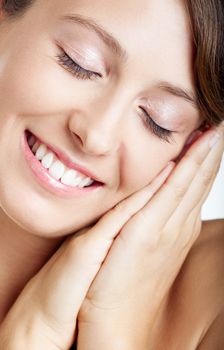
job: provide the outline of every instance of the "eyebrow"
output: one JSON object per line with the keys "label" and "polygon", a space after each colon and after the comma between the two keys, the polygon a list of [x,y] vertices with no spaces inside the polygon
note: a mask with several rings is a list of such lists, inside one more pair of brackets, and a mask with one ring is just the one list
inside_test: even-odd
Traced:
{"label": "eyebrow", "polygon": [[127,58],[127,53],[124,49],[120,44],[116,38],[114,38],[112,34],[111,34],[107,31],[99,24],[93,19],[91,18],[85,17],[82,15],[74,14],[70,14],[72,15],[65,15],[60,18],[60,19],[69,21],[77,24],[77,23],[88,29],[95,31],[100,38],[102,39],[105,44],[109,47],[119,56],[124,60],[128,59]]}
{"label": "eyebrow", "polygon": [[160,82],[156,84],[156,87],[177,97],[179,97],[190,103],[191,103],[194,108],[198,109],[198,106],[197,99],[194,93],[178,86],[176,86],[171,83],[164,81],[160,81]]}
{"label": "eyebrow", "polygon": [[[127,60],[128,55],[125,49],[121,45],[117,39],[115,38],[98,23],[94,19],[78,14],[71,14],[60,17],[61,20],[65,20],[77,24],[77,23],[90,30],[94,31],[103,41],[108,47],[112,49],[112,51],[123,59],[124,61]],[[177,97],[179,97],[190,103],[194,108],[198,109],[198,105],[196,97],[194,93],[185,89],[165,81],[161,81],[156,84],[156,87]]]}

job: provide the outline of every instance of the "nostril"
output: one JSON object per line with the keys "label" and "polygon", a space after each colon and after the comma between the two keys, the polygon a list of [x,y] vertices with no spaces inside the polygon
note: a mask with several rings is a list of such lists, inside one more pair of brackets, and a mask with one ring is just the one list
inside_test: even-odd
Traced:
{"label": "nostril", "polygon": [[71,136],[75,146],[82,152],[90,156],[104,156],[109,154],[115,147],[115,138],[114,133],[109,130],[104,130],[106,129],[98,128],[95,124],[94,126],[90,125],[85,128],[81,128],[81,126],[79,123],[76,130],[69,128]]}
{"label": "nostril", "polygon": [[75,146],[80,148],[83,147],[83,142],[81,137],[77,134],[71,131],[70,132],[72,142],[76,145]]}
{"label": "nostril", "polygon": [[73,134],[74,136],[78,141],[79,142],[83,145],[83,143],[82,139],[79,135],[75,134]]}

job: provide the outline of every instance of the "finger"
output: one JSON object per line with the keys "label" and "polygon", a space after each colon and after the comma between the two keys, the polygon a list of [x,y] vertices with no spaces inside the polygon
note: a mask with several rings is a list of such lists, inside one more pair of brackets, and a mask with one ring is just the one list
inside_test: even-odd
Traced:
{"label": "finger", "polygon": [[166,226],[169,227],[175,226],[183,224],[185,220],[191,212],[198,204],[201,205],[204,201],[208,195],[210,191],[218,172],[219,166],[221,162],[223,151],[223,145],[224,141],[220,140],[216,146],[211,150],[199,169],[196,175],[183,198],[180,204],[175,211],[168,221]]}
{"label": "finger", "polygon": [[[189,250],[197,238],[201,231],[201,212],[202,206],[208,195],[212,187],[214,181],[216,177],[216,174],[214,174],[210,183],[208,187],[208,193],[204,193],[201,199],[197,205],[193,207],[189,214],[185,216],[184,223],[182,220],[181,224],[176,217],[172,217],[168,222],[164,231],[168,232],[169,237],[166,238],[170,241],[176,241],[176,246],[180,247],[181,251],[189,251]],[[175,231],[174,226],[179,227],[183,227],[183,230],[179,231]],[[171,238],[172,235],[172,240]]]}
{"label": "finger", "polygon": [[[202,206],[207,199],[208,196],[213,186],[215,181],[216,181],[217,176],[220,169],[221,161],[223,160],[221,160],[217,168],[214,173],[213,178],[212,176],[211,182],[208,188],[208,191],[205,192],[202,197],[198,204],[200,206],[198,207],[203,207]],[[223,159],[224,161],[224,158]]]}
{"label": "finger", "polygon": [[[173,216],[170,218],[165,227],[164,232],[167,232],[167,240],[172,241],[176,241],[176,244],[182,252],[188,252],[194,243],[201,231],[201,210],[202,206],[208,195],[211,189],[216,178],[219,166],[216,165],[216,169],[212,173],[211,178],[203,178],[203,181],[208,182],[208,186],[205,186],[205,191],[200,191],[201,197],[199,201],[196,201],[196,204],[189,206],[189,211],[190,212],[186,213],[186,203],[188,204],[191,200],[192,196],[197,195],[196,193],[201,186],[198,185],[196,180],[195,182],[195,186],[192,186],[188,192],[183,205],[177,208]],[[183,230],[175,230],[175,227],[183,227]],[[210,176],[206,173],[206,169],[202,172],[208,176]]]}
{"label": "finger", "polygon": [[96,232],[96,236],[105,238],[106,237],[110,240],[115,238],[122,228],[126,222],[147,204],[166,180],[175,166],[175,162],[169,162],[167,165],[152,182],[141,190],[135,193],[126,199],[117,204],[115,207],[102,217],[98,223],[94,227],[92,232]]}
{"label": "finger", "polygon": [[159,230],[164,226],[180,204],[191,183],[198,172],[205,158],[207,157],[214,145],[214,138],[219,136],[219,141],[221,137],[221,133],[217,134],[217,131],[212,131],[210,130],[205,133],[188,151],[176,167],[172,174],[162,187],[160,191],[158,191],[149,203],[141,211],[141,215],[149,219],[148,229],[150,228]]}
{"label": "finger", "polygon": [[114,239],[121,229],[124,224],[139,210],[144,206],[162,184],[174,167],[173,161],[146,187],[122,201],[120,205],[111,210],[100,219],[97,224],[90,229],[83,229],[79,234],[69,238],[66,241],[36,277],[37,283],[39,278],[43,281],[39,298],[45,319],[49,319],[60,322],[65,325],[72,324],[72,325],[91,284],[102,264]]}
{"label": "finger", "polygon": [[183,157],[192,144],[198,139],[198,137],[202,135],[204,133],[200,130],[195,130],[189,137],[186,142],[180,154],[179,154],[175,160],[176,163],[180,163],[179,162]]}
{"label": "finger", "polygon": [[201,213],[202,207],[208,196],[212,188],[217,175],[216,172],[217,174],[218,168],[217,170],[214,174],[208,187],[208,189],[203,195],[201,199],[198,204],[194,207],[190,213],[189,213],[187,221],[187,225],[189,221],[194,220],[193,218],[198,217],[202,218],[201,217]]}

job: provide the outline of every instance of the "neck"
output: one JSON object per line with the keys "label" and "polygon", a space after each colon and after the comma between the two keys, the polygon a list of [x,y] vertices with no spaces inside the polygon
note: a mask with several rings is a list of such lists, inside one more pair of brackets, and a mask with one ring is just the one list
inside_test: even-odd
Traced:
{"label": "neck", "polygon": [[57,249],[64,239],[65,238],[50,239],[48,238],[38,237],[31,233],[26,231],[11,220],[0,208],[0,275],[0,324],[6,314],[26,284],[41,268],[53,254]]}

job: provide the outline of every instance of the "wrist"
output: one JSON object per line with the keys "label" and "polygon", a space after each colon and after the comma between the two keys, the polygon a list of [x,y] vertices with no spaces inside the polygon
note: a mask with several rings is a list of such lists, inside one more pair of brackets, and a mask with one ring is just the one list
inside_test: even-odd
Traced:
{"label": "wrist", "polygon": [[139,343],[139,339],[135,339],[133,332],[119,328],[115,328],[107,327],[97,324],[93,326],[88,324],[87,325],[83,324],[84,325],[79,325],[79,330],[77,342],[77,350],[121,350],[145,350],[146,348],[144,345]]}
{"label": "wrist", "polygon": [[3,350],[18,350],[19,348],[24,349],[26,345],[25,342],[23,345],[22,336],[19,335],[18,329],[13,327],[10,323],[8,319],[5,319],[1,325],[0,330],[0,349]]}
{"label": "wrist", "polygon": [[0,330],[0,350],[19,350],[23,349],[36,350],[59,350],[52,347],[52,345],[46,343],[47,336],[44,337],[39,326],[39,322],[35,319],[29,320],[26,317],[18,319],[14,319],[9,316],[8,315],[1,325]]}

